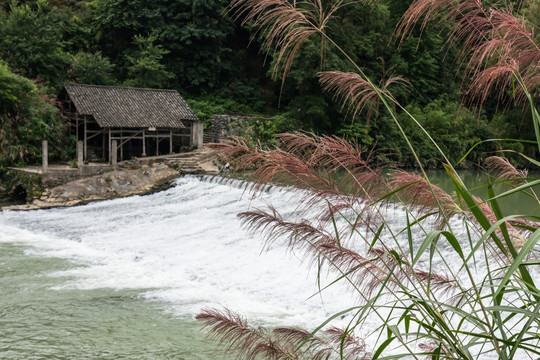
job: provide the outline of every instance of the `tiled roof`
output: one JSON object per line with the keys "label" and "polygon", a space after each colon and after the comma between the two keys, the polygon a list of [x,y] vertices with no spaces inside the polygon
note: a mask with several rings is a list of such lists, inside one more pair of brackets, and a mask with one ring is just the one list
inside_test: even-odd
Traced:
{"label": "tiled roof", "polygon": [[184,128],[183,120],[197,120],[196,116],[178,92],[174,90],[168,90],[122,87],[76,84],[66,84],[65,88],[79,113],[85,115],[92,115],[101,127],[125,127],[129,128],[144,127],[155,127]]}

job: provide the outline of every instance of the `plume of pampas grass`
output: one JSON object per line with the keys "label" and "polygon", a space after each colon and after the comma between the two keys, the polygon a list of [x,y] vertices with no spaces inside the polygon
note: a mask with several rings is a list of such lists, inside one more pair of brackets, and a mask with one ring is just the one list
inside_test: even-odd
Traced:
{"label": "plume of pampas grass", "polygon": [[275,60],[274,75],[276,77],[281,64],[283,66],[282,81],[286,78],[296,54],[302,45],[314,34],[321,34],[321,63],[324,63],[324,51],[326,40],[326,30],[333,15],[341,8],[349,3],[357,1],[349,1],[339,0],[328,3],[321,0],[290,1],[286,0],[232,0],[229,9],[234,19],[238,20],[243,24],[252,24],[263,38],[262,48],[269,53],[274,53]]}
{"label": "plume of pampas grass", "polygon": [[368,360],[370,354],[366,351],[362,341],[337,329],[328,331],[328,338],[321,338],[301,329],[288,327],[279,327],[270,331],[260,328],[254,328],[248,325],[244,317],[226,308],[221,310],[213,308],[207,308],[195,317],[209,329],[210,336],[220,339],[218,344],[228,350],[234,350],[239,352],[238,358],[250,360],[260,359],[289,360],[326,360],[339,358],[342,337],[346,337],[343,342],[346,350],[344,359],[357,360]]}
{"label": "plume of pampas grass", "polygon": [[384,95],[394,102],[396,102],[392,94],[388,89],[391,85],[396,85],[406,87],[410,85],[404,78],[396,76],[391,77],[383,81],[377,86],[357,73],[333,71],[327,71],[319,73],[319,80],[323,90],[334,94],[334,99],[342,104],[342,110],[346,108],[351,113],[353,119],[367,107],[367,117],[366,127],[369,127],[369,122],[372,114],[378,110],[381,100],[381,95]]}
{"label": "plume of pampas grass", "polygon": [[494,173],[497,178],[503,180],[513,180],[514,185],[519,185],[524,183],[522,178],[526,178],[528,174],[528,170],[517,170],[507,159],[497,156],[491,156],[486,158],[484,162],[486,166],[490,171]]}
{"label": "plume of pampas grass", "polygon": [[221,310],[208,308],[201,311],[196,317],[196,319],[203,322],[205,327],[209,329],[210,336],[219,339],[219,344],[229,350],[238,351],[242,359],[250,360],[254,360],[261,357],[270,359],[289,360],[299,359],[291,349],[285,349],[271,339],[270,335],[263,329],[250,327],[242,316],[227,309]]}
{"label": "plume of pampas grass", "polygon": [[238,215],[247,229],[251,232],[265,235],[267,246],[277,241],[287,240],[285,244],[293,251],[302,253],[304,258],[310,261],[312,265],[319,264],[323,266],[327,263],[330,270],[345,274],[350,286],[363,294],[363,300],[369,300],[374,291],[378,289],[383,283],[390,288],[395,288],[407,281],[413,281],[430,282],[433,289],[443,294],[457,289],[459,284],[443,275],[414,270],[403,256],[398,261],[396,257],[397,251],[387,248],[372,248],[367,255],[362,255],[357,251],[349,249],[338,239],[346,237],[341,234],[332,234],[320,227],[306,222],[292,222],[284,221],[275,210],[268,212],[261,210],[243,212]]}
{"label": "plume of pampas grass", "polygon": [[535,40],[535,26],[523,18],[513,15],[516,9],[508,7],[485,6],[480,0],[416,0],[408,8],[396,30],[402,40],[410,34],[415,26],[420,23],[421,31],[432,20],[453,26],[449,36],[450,41],[459,42],[460,60],[466,64],[464,77],[473,79],[467,86],[468,99],[476,99],[482,105],[492,91],[496,91],[500,100],[507,97],[506,91],[509,87],[514,89],[513,99],[517,102],[528,102],[527,93],[537,96],[540,85],[540,49]]}
{"label": "plume of pampas grass", "polygon": [[445,218],[449,218],[456,214],[462,213],[461,209],[451,196],[439,187],[428,183],[426,179],[416,174],[401,170],[397,170],[390,174],[390,187],[393,191],[397,191],[397,194],[404,203],[415,206],[420,214],[426,214],[437,210],[439,220],[441,225]]}
{"label": "plume of pampas grass", "polygon": [[335,327],[331,327],[324,332],[329,336],[331,342],[338,344],[342,344],[343,352],[346,357],[354,357],[359,360],[369,360],[373,358],[373,354],[368,351],[368,348],[364,340],[361,339],[351,333],[339,328]]}

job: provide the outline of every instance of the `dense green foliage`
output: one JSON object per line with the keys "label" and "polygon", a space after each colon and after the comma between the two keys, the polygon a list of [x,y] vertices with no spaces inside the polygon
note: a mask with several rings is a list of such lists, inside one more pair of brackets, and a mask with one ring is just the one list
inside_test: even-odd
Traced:
{"label": "dense green foliage", "polygon": [[[299,50],[285,81],[276,53],[259,53],[259,34],[248,24],[242,25],[229,19],[235,15],[227,12],[228,0],[176,0],[172,1],[114,0],[73,1],[61,0],[34,0],[20,1],[2,0],[0,4],[0,57],[11,71],[39,83],[40,93],[52,98],[57,98],[65,82],[177,89],[186,97],[207,126],[212,113],[220,112],[276,116],[277,126],[269,126],[265,138],[272,138],[272,131],[295,128],[325,134],[341,134],[357,139],[364,147],[375,147],[381,158],[396,159],[401,166],[411,166],[414,162],[404,143],[396,138],[396,126],[383,115],[375,112],[369,116],[365,110],[354,117],[319,86],[318,72],[325,69],[351,71],[351,63],[342,57],[338,46],[373,79],[385,79],[393,75],[399,75],[408,81],[411,86],[391,89],[397,100],[424,122],[450,151],[469,148],[477,142],[491,137],[514,138],[521,134],[534,134],[529,122],[522,121],[527,115],[520,107],[502,107],[495,103],[467,111],[460,104],[461,69],[456,60],[456,45],[444,42],[445,26],[430,25],[421,31],[416,29],[404,40],[395,39],[394,30],[409,2],[401,0],[382,0],[370,5],[354,2],[335,13],[328,27],[335,44],[324,43],[324,57],[321,57],[321,37],[313,36]],[[496,143],[476,149],[468,160],[476,162],[500,147]],[[426,158],[426,166],[440,166],[440,159],[435,156]],[[412,140],[422,137],[417,127],[409,126]],[[537,149],[524,147],[529,156],[536,156]],[[38,98],[37,92],[28,91],[26,95]],[[59,142],[66,141],[65,135],[57,134]],[[3,159],[3,163],[13,164],[12,160]],[[48,134],[35,134],[43,138]]]}
{"label": "dense green foliage", "polygon": [[41,140],[49,140],[51,144],[50,154],[52,160],[62,158],[62,152],[68,150],[63,146],[66,139],[63,135],[65,131],[65,125],[58,115],[58,109],[52,105],[48,97],[31,81],[10,71],[6,65],[0,62],[0,169],[6,166],[21,163],[38,161],[41,157]]}

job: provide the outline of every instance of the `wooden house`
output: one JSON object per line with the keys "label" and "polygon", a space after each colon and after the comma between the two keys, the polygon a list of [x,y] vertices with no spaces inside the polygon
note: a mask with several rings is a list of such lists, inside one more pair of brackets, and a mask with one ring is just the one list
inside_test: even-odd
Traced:
{"label": "wooden house", "polygon": [[110,161],[113,150],[113,144],[117,144],[117,155],[119,160],[177,152],[182,148],[202,147],[202,124],[197,122],[197,117],[177,91],[169,90],[75,84],[65,84],[62,99],[62,113],[69,122],[72,133],[77,139],[83,142],[84,161]]}

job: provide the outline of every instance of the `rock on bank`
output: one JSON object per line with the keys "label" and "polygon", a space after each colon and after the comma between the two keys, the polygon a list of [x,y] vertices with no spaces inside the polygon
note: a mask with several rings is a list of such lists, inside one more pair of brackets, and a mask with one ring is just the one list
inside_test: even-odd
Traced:
{"label": "rock on bank", "polygon": [[40,195],[28,200],[26,204],[3,207],[1,210],[30,210],[44,208],[73,206],[99,200],[103,200],[134,195],[146,194],[161,190],[170,186],[176,178],[186,173],[217,173],[217,168],[214,164],[213,154],[200,152],[192,154],[174,157],[164,157],[160,159],[155,158],[145,162],[126,162],[114,170],[98,175],[90,176],[67,182],[61,185],[44,189]]}
{"label": "rock on bank", "polygon": [[133,169],[115,170],[102,175],[98,175],[69,182],[63,185],[47,189],[42,194],[38,199],[30,200],[27,204],[7,207],[2,209],[23,210],[29,210],[34,209],[76,205],[98,200],[102,200],[139,194],[149,193],[160,189],[170,185],[171,181],[179,176],[179,172],[165,164],[142,165],[140,169]]}

